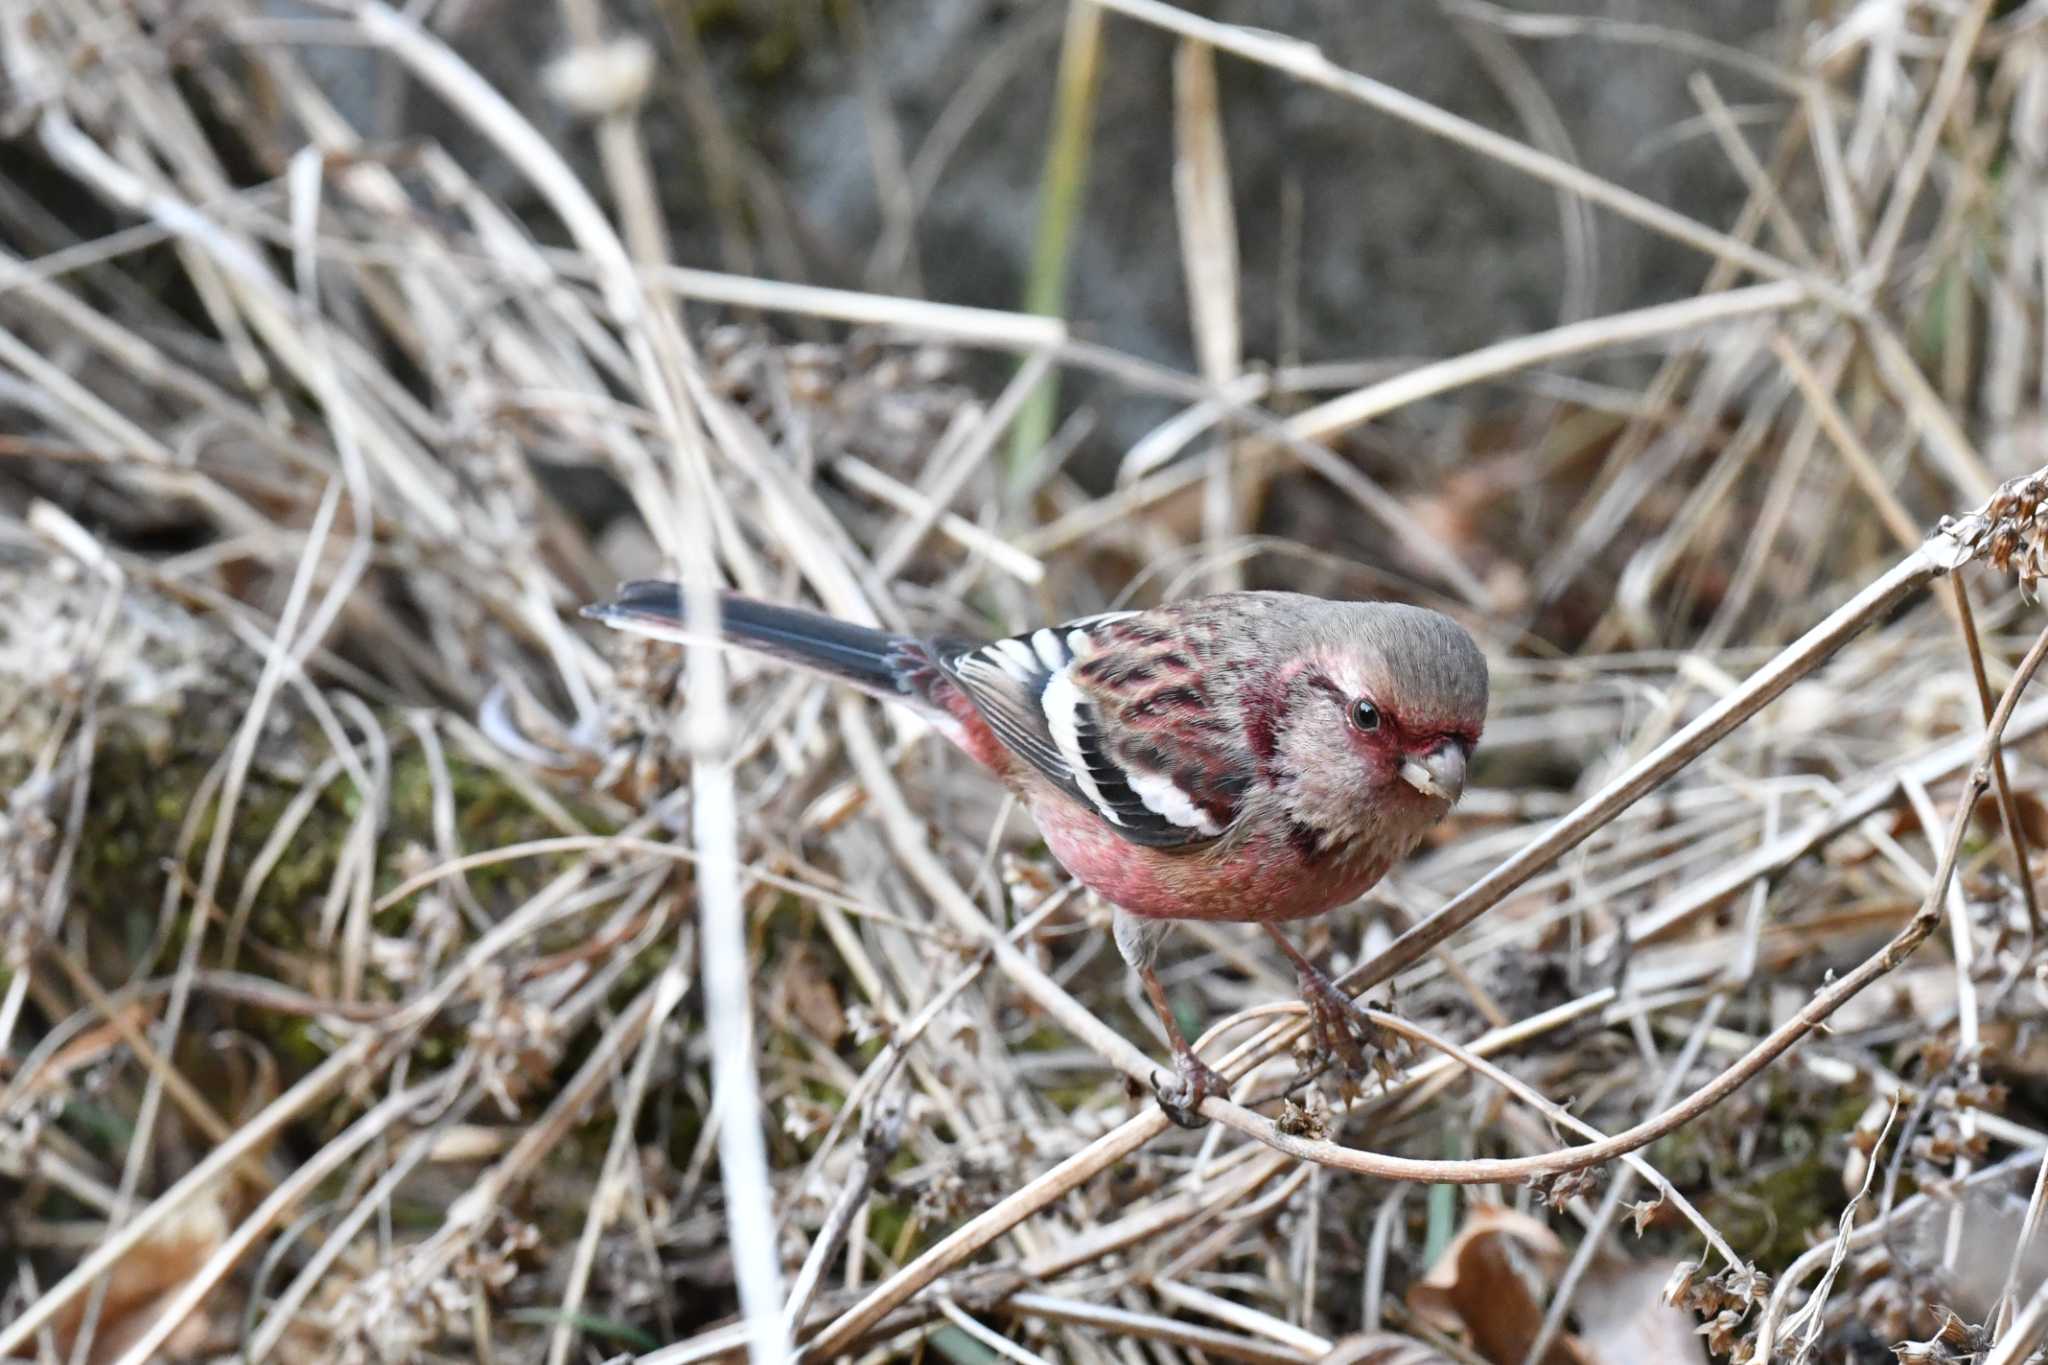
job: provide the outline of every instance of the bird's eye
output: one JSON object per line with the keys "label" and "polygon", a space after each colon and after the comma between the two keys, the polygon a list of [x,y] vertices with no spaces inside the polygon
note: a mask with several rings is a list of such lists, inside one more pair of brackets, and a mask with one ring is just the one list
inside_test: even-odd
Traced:
{"label": "bird's eye", "polygon": [[1348,714],[1349,723],[1357,730],[1364,733],[1370,733],[1378,730],[1382,722],[1381,712],[1369,699],[1359,698],[1351,703]]}

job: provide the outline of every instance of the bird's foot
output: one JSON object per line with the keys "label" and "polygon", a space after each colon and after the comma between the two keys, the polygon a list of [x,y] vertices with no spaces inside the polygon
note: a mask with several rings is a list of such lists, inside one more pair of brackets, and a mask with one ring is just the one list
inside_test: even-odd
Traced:
{"label": "bird's foot", "polygon": [[1154,1077],[1154,1092],[1163,1113],[1179,1127],[1193,1129],[1203,1127],[1207,1121],[1199,1112],[1202,1101],[1211,1095],[1227,1097],[1230,1091],[1230,1083],[1206,1064],[1190,1049],[1182,1049],[1175,1056],[1176,1079],[1169,1083]]}
{"label": "bird's foot", "polygon": [[1310,966],[1298,971],[1298,988],[1309,1013],[1311,1039],[1319,1055],[1342,1064],[1351,1077],[1361,1080],[1373,1071],[1371,1052],[1377,1051],[1380,1034],[1356,1003],[1320,969]]}

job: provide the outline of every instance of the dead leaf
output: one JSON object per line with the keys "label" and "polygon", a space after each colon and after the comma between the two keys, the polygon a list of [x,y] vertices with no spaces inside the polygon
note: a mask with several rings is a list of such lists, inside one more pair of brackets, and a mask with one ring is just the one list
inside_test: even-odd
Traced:
{"label": "dead leaf", "polygon": [[[2014,806],[2020,829],[2030,847],[2037,849],[2048,845],[2048,805],[2036,791],[2017,787],[2013,792]],[[2003,812],[1996,798],[1981,803],[1974,815],[1979,827],[2003,834]]]}
{"label": "dead leaf", "polygon": [[[1429,1274],[1408,1295],[1409,1304],[1426,1322],[1463,1335],[1480,1355],[1495,1365],[1518,1365],[1541,1330],[1550,1296],[1568,1257],[1564,1245],[1544,1222],[1494,1205],[1477,1205]],[[1560,1337],[1544,1358],[1547,1365],[1706,1365],[1691,1315],[1664,1303],[1662,1290],[1672,1271],[1672,1262],[1643,1263],[1614,1255],[1597,1257],[1571,1302],[1578,1331]]]}
{"label": "dead leaf", "polygon": [[784,1006],[815,1038],[828,1047],[835,1046],[846,1033],[847,1023],[836,987],[807,946],[799,944],[785,957],[780,985]]}
{"label": "dead leaf", "polygon": [[[1550,1285],[1566,1260],[1564,1245],[1543,1222],[1499,1206],[1473,1205],[1465,1223],[1427,1275],[1406,1297],[1411,1308],[1432,1325],[1463,1334],[1484,1358],[1498,1365],[1519,1365],[1529,1345],[1540,1332]],[[1593,1365],[1568,1341],[1562,1340],[1546,1354],[1543,1365]]]}
{"label": "dead leaf", "polygon": [[[106,1277],[106,1291],[86,1365],[112,1365],[153,1326],[170,1302],[228,1236],[228,1218],[220,1200],[210,1194],[194,1197],[112,1266]],[[175,1330],[153,1359],[172,1361],[197,1356],[209,1341],[212,1322],[203,1304]],[[78,1296],[52,1319],[58,1357],[69,1359],[89,1300],[87,1296]]]}

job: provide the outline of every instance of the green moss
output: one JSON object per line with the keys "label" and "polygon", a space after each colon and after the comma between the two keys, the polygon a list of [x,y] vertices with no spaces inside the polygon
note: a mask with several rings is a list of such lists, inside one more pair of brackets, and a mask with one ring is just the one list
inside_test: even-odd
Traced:
{"label": "green moss", "polygon": [[440,1228],[446,1219],[447,1209],[444,1204],[424,1202],[399,1196],[388,1203],[394,1227],[400,1230],[417,1233],[430,1233]]}
{"label": "green moss", "polygon": [[[559,836],[561,831],[528,804],[522,795],[493,771],[449,753],[445,760],[446,781],[455,816],[455,837],[464,852],[476,852]],[[393,754],[384,839],[391,849],[409,844],[436,850],[434,827],[436,776],[423,751],[411,743]],[[497,914],[529,898],[569,866],[575,855],[542,855],[488,863],[464,872],[463,882],[487,911]],[[569,947],[582,940],[582,928],[568,923],[537,944],[544,952]],[[403,875],[397,859],[385,858],[380,865],[375,891],[381,896],[399,884]],[[388,910],[379,927],[387,932],[402,932],[410,917],[407,902]],[[568,806],[590,829],[601,831],[610,826],[593,811],[576,809],[573,800]],[[350,788],[345,800],[352,809],[361,797]]]}
{"label": "green moss", "polygon": [[108,1155],[124,1152],[134,1138],[134,1128],[130,1118],[93,1099],[72,1099],[63,1106],[62,1120],[64,1128],[93,1150]]}
{"label": "green moss", "polygon": [[287,1069],[297,1071],[309,1070],[325,1059],[331,1049],[331,1042],[317,1024],[310,1020],[295,1016],[283,1016],[266,1033],[274,1057]]}
{"label": "green moss", "polygon": [[[232,742],[240,704],[194,696],[169,726],[128,726],[117,712],[102,731],[95,750],[92,795],[73,873],[74,894],[93,925],[94,968],[106,980],[130,976],[159,937],[168,862],[177,856],[194,799]],[[316,961],[330,951],[311,936],[364,796],[345,772],[326,784],[265,874],[249,915],[246,935],[233,966],[270,971],[278,961]],[[216,901],[218,916],[232,916],[263,850],[329,748],[308,722],[296,731],[265,735],[232,814]],[[446,768],[456,816],[456,836],[466,852],[558,836],[559,830],[494,772],[450,754]],[[374,888],[379,895],[393,888],[415,863],[394,855],[409,847],[434,850],[434,779],[425,754],[401,724],[386,725],[395,741]],[[488,913],[498,916],[532,895],[567,865],[564,855],[510,859],[470,871],[466,883]],[[308,1063],[327,1051],[300,1021],[272,1015],[263,1033],[282,1058]],[[182,858],[183,876],[198,884],[220,812],[218,795],[195,821]],[[165,928],[154,970],[180,950],[191,927],[191,896],[179,897],[180,918]],[[380,932],[404,934],[414,908],[408,900],[379,918]],[[225,938],[218,921],[209,928],[205,965],[226,966]],[[558,942],[536,944],[543,952],[579,942],[586,926],[570,923],[557,928]],[[666,949],[635,967],[641,983],[667,957]],[[604,828],[593,812],[583,812],[592,828]]]}
{"label": "green moss", "polygon": [[912,1216],[912,1209],[908,1203],[882,1197],[878,1194],[870,1200],[868,1236],[872,1244],[885,1250],[893,1250],[903,1236]]}
{"label": "green moss", "polygon": [[[1698,1199],[1701,1211],[1729,1240],[1768,1273],[1777,1273],[1810,1247],[1815,1229],[1833,1226],[1847,1201],[1842,1182],[1847,1153],[1843,1139],[1856,1126],[1867,1097],[1855,1093],[1841,1097],[1814,1113],[1812,1095],[1788,1086],[1773,1087],[1766,1130],[1777,1136],[1779,1154],[1762,1153],[1744,1174],[1723,1171],[1710,1192]],[[1727,1158],[1699,1148],[1714,1141],[1707,1133],[1675,1147],[1671,1166],[1666,1164],[1661,1142],[1651,1160],[1668,1172],[1680,1163],[1695,1164],[1703,1157],[1710,1166]]]}
{"label": "green moss", "polygon": [[[100,928],[119,927],[112,941],[131,959],[143,952],[154,935],[165,890],[166,862],[177,856],[194,799],[234,738],[227,718],[213,724],[196,701],[164,733],[123,727],[118,716],[102,731],[94,754],[92,792],[72,884],[80,901]],[[330,790],[315,806],[268,876],[253,921],[280,948],[303,949],[303,917],[293,911],[326,891],[347,823]],[[229,907],[264,845],[298,793],[300,783],[264,761],[261,752],[248,773],[233,816],[217,900]],[[184,846],[183,873],[199,882],[220,811],[217,794]],[[173,926],[172,946],[182,941],[185,924]]]}
{"label": "green moss", "polygon": [[[221,688],[186,692],[179,712],[139,714],[108,707],[95,747],[91,795],[71,877],[93,975],[110,984],[168,971],[200,924],[188,886],[168,924],[161,913],[174,877],[201,882],[208,846],[222,815],[218,795],[195,812],[195,799],[232,745],[246,705],[242,679],[223,678]],[[367,797],[344,771],[307,799],[304,786],[329,758],[331,747],[298,707],[281,704],[255,755],[227,829],[222,872],[204,930],[202,968],[228,966],[225,922],[235,915],[260,856],[288,813],[304,801],[304,815],[267,869],[252,902],[234,966],[316,994],[330,990],[339,973],[335,949],[318,941],[316,928],[345,845]],[[443,856],[435,830],[438,772],[402,717],[378,717],[392,745],[371,890],[380,897]],[[477,852],[557,837],[563,832],[498,773],[449,750],[442,767],[461,852]],[[206,994],[187,1033],[198,1041],[220,1026],[234,1029],[273,1059],[285,1086],[332,1055],[336,1041],[318,1021],[299,1014],[248,1007]],[[584,855],[515,857],[468,870],[463,881],[488,918],[501,920]],[[682,1087],[664,1087],[640,1124],[648,1141],[667,1141],[685,1161],[701,1137],[703,1118]],[[459,1063],[470,1044],[468,1013],[458,1007],[411,1038],[409,1064],[415,1079]],[[588,944],[593,917],[575,915],[520,943],[520,956],[575,950]],[[672,938],[639,952],[612,992],[621,1004],[646,987],[677,951]],[[577,1169],[595,1169],[611,1134],[603,1117],[578,1128],[557,1155]],[[109,1127],[113,1114],[79,1109],[66,1125],[98,1150],[119,1151],[128,1136]],[[762,931],[772,940],[816,934],[815,917],[791,897],[779,904]],[[305,1120],[310,1132],[333,1131],[356,1116],[359,1098],[340,1093]],[[401,938],[409,935],[422,898],[414,894],[377,916],[376,932]],[[597,1042],[599,1030],[584,1028],[565,1040],[554,1070],[567,1076]],[[568,792],[552,794],[587,828],[602,833],[610,822]],[[411,985],[383,982],[373,970],[364,992],[370,1001],[399,999]],[[215,1078],[201,1041],[195,1055],[179,1058],[190,1074]],[[537,1098],[553,1090],[551,1079],[532,1077]],[[246,1078],[222,1074],[220,1083],[239,1087]]]}
{"label": "green moss", "polygon": [[142,913],[153,923],[155,906],[162,893],[163,871],[160,862],[174,848],[183,808],[174,795],[177,788],[189,794],[205,776],[205,765],[187,762],[154,763],[118,731],[103,732],[96,751],[86,828],[73,869],[74,894],[100,927]]}

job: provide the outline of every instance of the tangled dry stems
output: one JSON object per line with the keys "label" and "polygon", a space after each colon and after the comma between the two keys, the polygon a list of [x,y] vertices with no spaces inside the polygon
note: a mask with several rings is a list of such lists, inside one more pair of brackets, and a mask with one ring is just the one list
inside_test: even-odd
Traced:
{"label": "tangled dry stems", "polygon": [[[1985,247],[1984,354],[1965,315],[1926,369],[1905,337],[1968,251],[1965,204],[2024,227],[2044,181],[2022,117],[2043,70],[2039,20],[1993,21],[1984,2],[1892,38],[1844,25],[1765,81],[1794,98],[1780,141],[1811,160],[1743,161],[1751,205],[1727,232],[1686,219],[1564,161],[1338,68],[1308,46],[1139,0],[1104,8],[1377,110],[1699,249],[1716,262],[1701,297],[1585,321],[1395,374],[1229,373],[1211,345],[1199,380],[1072,340],[1057,322],[671,268],[630,98],[591,128],[614,222],[552,144],[433,35],[376,2],[324,21],[382,49],[484,135],[574,242],[546,251],[445,151],[369,149],[297,66],[295,44],[336,37],[224,5],[186,53],[121,7],[66,0],[5,19],[6,71],[41,172],[119,215],[119,231],[76,241],[8,177],[0,361],[26,432],[7,451],[9,801],[4,870],[0,1176],[31,1190],[0,1356],[39,1342],[140,1362],[196,1323],[257,1359],[398,1358],[464,1345],[560,1362],[595,1328],[654,1323],[669,1363],[800,1340],[814,1357],[958,1334],[1099,1352],[1124,1335],[1241,1359],[1306,1359],[1330,1345],[1321,1323],[1380,1327],[1395,1295],[1336,1310],[1332,1283],[1385,1284],[1390,1246],[1341,1247],[1335,1230],[1395,1208],[1378,1180],[1537,1185],[1600,1245],[1620,1212],[1575,1173],[1619,1158],[1657,1190],[1640,1223],[1676,1208],[1721,1264],[1673,1282],[1734,1359],[1876,1323],[1918,1351],[2022,1359],[2048,1315],[2024,1262],[2042,1211],[2039,1115],[1997,1113],[1985,1034],[2038,1013],[2039,929],[2021,836],[2048,705],[2022,705],[2043,532],[2042,487],[2024,422],[2039,315],[2024,230]],[[1372,939],[1337,931],[1360,993],[1400,981],[1399,1009],[1368,1016],[1424,1050],[1371,1090],[1301,1085],[1283,982],[1231,939],[1203,936],[1175,988],[1232,1020],[1212,1037],[1239,1088],[1192,1150],[1106,1070],[1144,1085],[1154,1065],[1089,916],[988,800],[860,705],[714,656],[601,655],[570,614],[614,577],[663,563],[889,622],[976,629],[1104,602],[1163,554],[1148,588],[1230,581],[1251,556],[1302,587],[1368,592],[1398,580],[1474,609],[1504,672],[1495,775],[1453,839],[1386,887]],[[1865,1223],[1830,1228],[1771,1285],[1708,1186],[1644,1155],[1657,1137],[1697,1135],[1689,1175],[1793,1127],[1836,1141],[1813,1092],[1766,1097],[1753,1082],[1775,1060],[1842,1094],[1906,1101]],[[1375,476],[1332,442],[1435,396],[1503,379],[1564,389],[1612,427],[1513,495],[1558,499],[1560,535],[1483,527],[1486,467]],[[1080,365],[1185,405],[1096,497],[1048,461],[1021,476],[993,458],[1039,374]],[[1246,534],[1252,516],[1181,506],[1241,473],[1278,501],[1302,468],[1352,502],[1394,546],[1369,570]],[[2000,1292],[1960,1329],[1932,1317],[1984,1188],[2037,1172]],[[1946,925],[1953,993],[1917,1054],[1866,1017],[1821,1046],[1818,1033]],[[683,299],[849,320],[890,331],[808,347],[684,325]],[[640,529],[602,543],[564,514],[534,460],[598,470],[629,493]],[[254,178],[230,177],[183,88],[136,74],[175,60],[203,95],[246,114]],[[1975,563],[2017,576],[2023,590],[1930,623],[1922,589]],[[1642,344],[1664,357],[1645,385],[1571,385],[1539,368]],[[1018,377],[985,408],[939,350],[905,335],[1022,356]],[[1588,582],[1610,581],[1566,660],[1535,648]],[[138,252],[191,291],[182,313],[119,267]],[[1888,99],[1852,84],[1841,43],[1895,66]],[[206,1064],[202,1029],[248,1038],[247,1077]],[[1488,1156],[1440,1156],[1436,1137],[1470,1111]],[[117,813],[147,817],[139,866],[116,867]],[[1969,843],[1977,795],[2000,783],[2001,837]],[[134,1139],[105,1142],[77,1124],[102,1095]],[[1896,1249],[1901,1228],[1944,1226],[1931,1268]],[[252,72],[285,96],[263,116],[231,98]],[[128,1280],[170,1246],[197,1246],[162,1283]],[[1576,20],[1583,41],[1670,40]],[[441,1206],[428,1229],[394,1226],[399,1204]],[[1772,981],[1800,997],[1771,1016],[1754,1005]],[[151,548],[159,524],[190,528],[192,548]],[[1918,545],[1930,512],[1976,505]]]}

